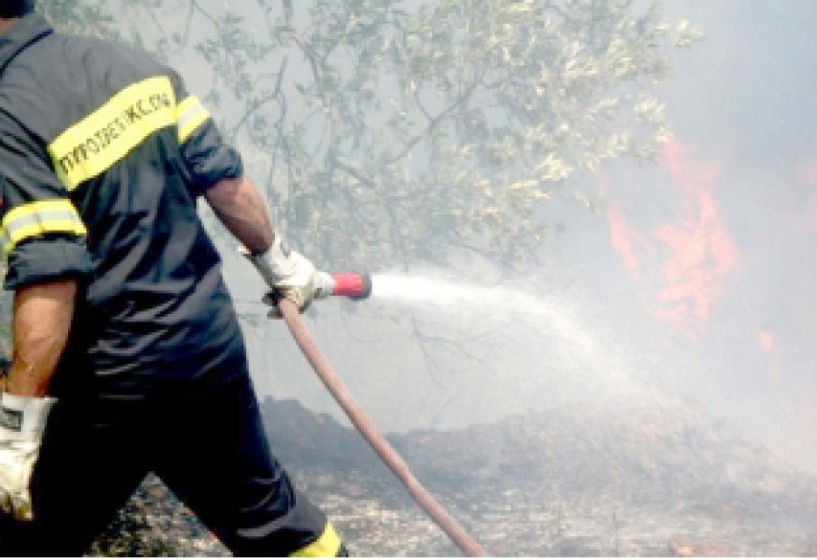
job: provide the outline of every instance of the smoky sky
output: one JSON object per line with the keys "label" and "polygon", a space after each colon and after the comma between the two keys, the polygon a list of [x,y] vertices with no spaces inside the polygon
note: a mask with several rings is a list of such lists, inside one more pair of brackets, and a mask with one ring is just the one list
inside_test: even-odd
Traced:
{"label": "smoky sky", "polygon": [[[804,467],[817,465],[817,382],[814,339],[817,316],[815,244],[817,229],[817,111],[815,67],[817,49],[812,33],[817,20],[817,4],[807,1],[680,0],[666,3],[667,13],[700,25],[706,38],[691,48],[673,54],[673,74],[657,91],[666,104],[675,135],[655,167],[641,168],[617,163],[603,177],[604,192],[609,198],[608,233],[619,227],[617,248],[610,239],[604,248],[595,223],[582,221],[584,230],[567,237],[566,246],[594,247],[593,257],[581,261],[590,293],[603,296],[618,316],[644,310],[667,329],[668,345],[690,358],[688,370],[671,373],[686,394],[709,404],[710,410]],[[610,260],[609,249],[620,253],[618,266]],[[679,291],[701,292],[684,300]],[[633,269],[621,275],[621,267]]]}
{"label": "smoky sky", "polygon": [[[654,91],[667,108],[674,135],[653,166],[618,161],[588,180],[609,205],[599,212],[555,205],[551,211],[565,227],[542,247],[542,268],[515,277],[496,263],[475,263],[445,271],[408,267],[415,276],[488,291],[494,285],[496,298],[479,295],[472,301],[393,303],[377,299],[357,304],[335,301],[319,302],[310,313],[309,325],[346,382],[382,429],[447,428],[493,420],[505,414],[532,412],[567,400],[602,398],[615,387],[657,386],[685,397],[803,467],[817,466],[817,293],[817,264],[813,253],[817,234],[817,83],[816,1],[806,0],[669,0],[662,5],[670,19],[685,17],[702,28],[704,39],[689,48],[671,50],[672,75]],[[263,285],[226,242],[222,248],[228,280],[244,317],[254,377],[262,395],[299,399],[310,408],[338,416],[338,411],[293,345],[281,323],[267,321],[259,301]],[[170,60],[187,77],[191,91],[205,92],[211,78],[195,55]],[[498,312],[503,296],[518,288],[523,295],[510,314]],[[247,153],[248,163],[264,155]]]}

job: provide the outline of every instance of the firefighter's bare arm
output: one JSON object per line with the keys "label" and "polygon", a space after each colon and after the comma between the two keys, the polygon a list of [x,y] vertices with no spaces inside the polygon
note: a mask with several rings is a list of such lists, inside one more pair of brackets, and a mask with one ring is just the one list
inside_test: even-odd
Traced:
{"label": "firefighter's bare arm", "polygon": [[[316,295],[319,279],[315,266],[298,252],[290,250],[280,236],[274,232],[265,203],[258,190],[248,178],[224,178],[204,194],[216,214],[234,236],[241,242],[248,252],[247,256],[257,269],[276,297],[283,297],[293,301],[302,312],[307,308]],[[277,316],[277,308],[273,308],[272,316]]]}
{"label": "firefighter's bare arm", "polygon": [[244,177],[222,179],[214,186],[205,192],[205,197],[220,220],[235,237],[253,254],[259,254],[265,251],[273,244],[274,232],[265,202],[257,189],[250,180]]}
{"label": "firefighter's bare arm", "polygon": [[59,360],[65,348],[70,330],[74,310],[77,285],[75,279],[60,279],[19,287],[15,293],[13,320],[14,342],[14,354],[5,390],[0,397],[0,507],[4,512],[22,520],[29,520],[33,517],[29,487],[32,472],[38,456],[42,437],[48,415],[56,399],[45,396]]}
{"label": "firefighter's bare arm", "polygon": [[15,292],[13,316],[14,342],[14,353],[5,392],[19,396],[34,397],[41,397],[45,395],[57,364],[66,345],[72,322],[78,282],[73,278],[64,278],[20,287]]}

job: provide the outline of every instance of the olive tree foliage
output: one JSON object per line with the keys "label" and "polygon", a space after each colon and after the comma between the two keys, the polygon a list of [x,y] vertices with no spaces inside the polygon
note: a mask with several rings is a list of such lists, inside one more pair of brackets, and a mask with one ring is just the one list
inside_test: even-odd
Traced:
{"label": "olive tree foliage", "polygon": [[653,87],[669,74],[671,49],[692,44],[701,33],[686,21],[670,22],[663,17],[660,3],[637,0],[147,0],[39,0],[40,8],[59,29],[125,41],[150,51],[188,75],[188,86],[203,98],[227,137],[241,148],[253,177],[264,189],[278,225],[297,246],[328,268],[359,262],[371,268],[446,261],[455,251],[468,250],[501,262],[520,263],[535,253],[552,226],[542,211],[550,201],[561,198],[594,207],[591,173],[615,158],[650,161],[671,131],[664,107]]}

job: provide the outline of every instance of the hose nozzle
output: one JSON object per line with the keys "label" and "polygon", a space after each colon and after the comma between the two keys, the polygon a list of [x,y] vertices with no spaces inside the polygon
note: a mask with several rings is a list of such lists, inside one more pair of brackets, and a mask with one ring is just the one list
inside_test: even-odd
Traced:
{"label": "hose nozzle", "polygon": [[366,299],[371,295],[372,287],[371,277],[369,273],[350,272],[334,273],[330,273],[318,271],[319,283],[316,293],[316,298],[325,298],[329,296],[344,296],[354,300]]}

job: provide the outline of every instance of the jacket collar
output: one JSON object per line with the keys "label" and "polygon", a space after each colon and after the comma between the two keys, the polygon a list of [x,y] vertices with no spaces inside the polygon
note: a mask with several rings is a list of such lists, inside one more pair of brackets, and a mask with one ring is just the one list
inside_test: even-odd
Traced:
{"label": "jacket collar", "polygon": [[8,64],[23,50],[31,44],[52,33],[53,29],[46,19],[37,13],[33,13],[19,19],[14,25],[12,25],[4,35],[0,37],[0,76]]}

